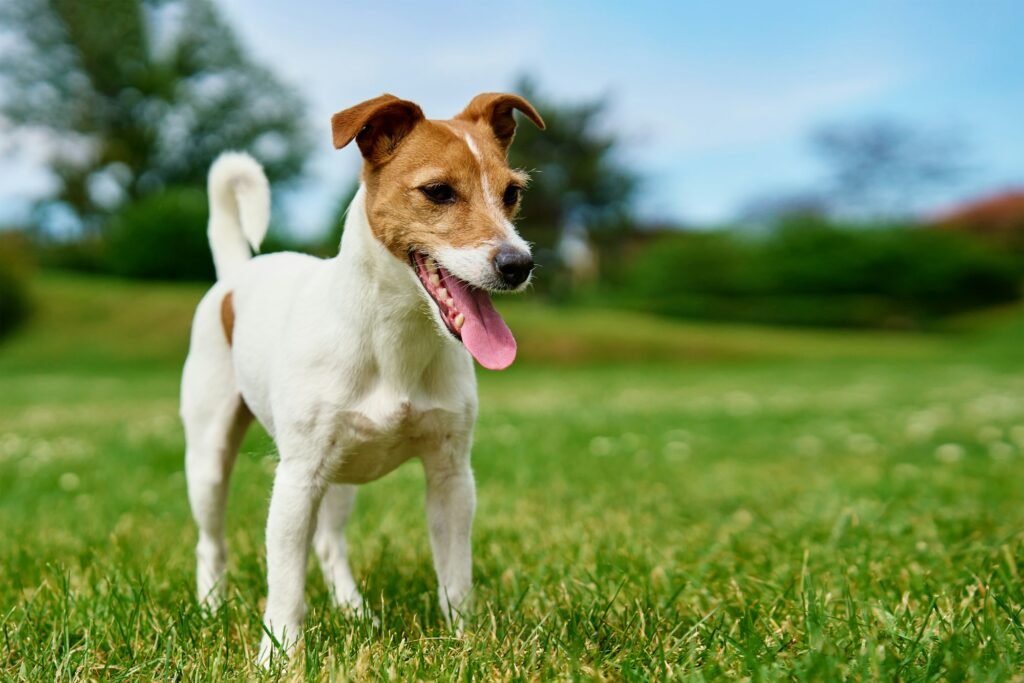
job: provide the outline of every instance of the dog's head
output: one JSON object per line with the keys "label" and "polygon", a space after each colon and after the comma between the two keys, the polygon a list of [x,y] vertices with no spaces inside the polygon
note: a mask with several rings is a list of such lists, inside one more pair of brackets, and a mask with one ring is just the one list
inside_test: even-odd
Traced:
{"label": "dog's head", "polygon": [[541,117],[525,99],[511,94],[486,93],[475,97],[461,113],[451,120],[427,120],[417,104],[386,94],[335,114],[332,118],[333,145],[340,149],[355,140],[364,158],[362,179],[366,187],[366,210],[373,233],[392,255],[410,264],[431,302],[435,322],[460,340],[482,366],[497,370],[508,366],[515,358],[515,340],[489,300],[490,291],[520,291],[527,286],[534,266],[529,245],[520,237],[512,223],[528,179],[526,173],[509,168],[506,156],[517,125],[512,111],[519,110],[540,128],[545,128]]}

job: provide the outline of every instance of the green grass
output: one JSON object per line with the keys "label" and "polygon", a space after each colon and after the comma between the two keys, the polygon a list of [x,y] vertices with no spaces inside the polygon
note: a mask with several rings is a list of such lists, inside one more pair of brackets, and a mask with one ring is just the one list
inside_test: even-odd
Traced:
{"label": "green grass", "polygon": [[[463,639],[448,633],[438,609],[423,515],[423,477],[415,463],[362,490],[349,534],[354,570],[382,623],[377,627],[337,614],[311,561],[305,646],[290,668],[270,675],[294,679],[774,679],[1019,680],[1024,661],[1024,593],[1019,576],[1024,558],[1024,372],[1019,353],[1024,337],[1019,311],[1009,311],[950,335],[844,333],[683,324],[598,310],[555,311],[521,301],[503,308],[522,342],[521,362],[505,373],[480,373],[481,409],[474,459],[480,505],[474,532],[477,613]],[[190,313],[202,290],[189,286],[152,286],[49,275],[36,283],[40,312],[24,332],[0,345],[0,679],[248,680],[262,675],[252,667],[265,586],[262,534],[274,462],[272,442],[254,429],[240,456],[229,509],[230,601],[217,617],[205,617],[192,600],[194,530],[187,509],[175,396]]]}

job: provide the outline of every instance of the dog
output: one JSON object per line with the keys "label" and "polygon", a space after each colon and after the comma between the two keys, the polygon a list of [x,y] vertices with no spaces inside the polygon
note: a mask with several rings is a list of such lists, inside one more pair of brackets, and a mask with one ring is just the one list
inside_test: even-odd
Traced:
{"label": "dog", "polygon": [[356,486],[382,477],[412,458],[420,458],[426,474],[426,512],[442,612],[450,626],[461,630],[472,587],[471,532],[476,496],[469,455],[478,405],[473,359],[486,369],[505,369],[516,357],[515,338],[490,301],[490,292],[521,292],[530,282],[534,265],[531,250],[512,225],[529,177],[509,167],[506,156],[516,130],[516,110],[543,130],[545,122],[529,102],[513,94],[479,94],[452,120],[427,120],[418,104],[386,94],[335,114],[331,121],[334,148],[356,142],[363,158],[360,187],[348,209],[339,254],[330,260],[289,252],[253,257],[266,233],[270,212],[269,184],[260,165],[245,153],[225,152],[212,165],[208,180],[210,215],[208,234],[218,279],[197,306],[182,380],[181,411],[186,440],[186,473],[189,502],[198,531],[196,580],[199,601],[214,610],[223,602],[226,553],[224,519],[229,478],[245,431],[255,417],[274,439],[280,456],[274,480],[266,531],[268,592],[258,661],[265,666],[277,651],[287,655],[300,640],[305,612],[304,595],[308,546],[311,541],[336,606],[359,612],[364,604],[348,563],[344,527],[353,508]]}

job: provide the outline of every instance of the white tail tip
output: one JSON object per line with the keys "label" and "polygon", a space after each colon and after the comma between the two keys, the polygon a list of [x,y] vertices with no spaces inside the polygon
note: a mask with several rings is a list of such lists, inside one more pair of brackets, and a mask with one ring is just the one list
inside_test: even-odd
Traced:
{"label": "white tail tip", "polygon": [[208,234],[218,275],[222,279],[239,265],[251,258],[251,251],[257,251],[266,234],[270,217],[270,194],[268,181],[261,165],[249,155],[243,152],[225,152],[218,157],[211,167],[208,178],[208,189],[210,204],[210,219]]}

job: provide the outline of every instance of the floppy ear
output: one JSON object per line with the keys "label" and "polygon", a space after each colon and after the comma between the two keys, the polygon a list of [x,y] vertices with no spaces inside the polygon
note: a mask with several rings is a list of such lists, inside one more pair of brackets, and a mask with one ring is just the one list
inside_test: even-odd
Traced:
{"label": "floppy ear", "polygon": [[528,101],[518,95],[498,93],[485,93],[475,96],[466,108],[454,118],[471,122],[482,121],[490,126],[498,143],[507,151],[514,137],[516,126],[513,110],[518,110],[524,114],[539,128],[543,130],[545,125],[541,117]]}
{"label": "floppy ear", "polygon": [[375,163],[382,162],[392,155],[401,141],[424,116],[419,106],[412,102],[400,99],[390,94],[385,94],[334,114],[331,119],[333,142],[335,149],[343,148],[355,139],[365,159]]}

